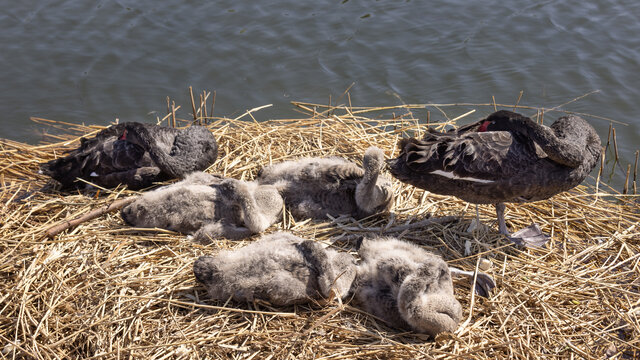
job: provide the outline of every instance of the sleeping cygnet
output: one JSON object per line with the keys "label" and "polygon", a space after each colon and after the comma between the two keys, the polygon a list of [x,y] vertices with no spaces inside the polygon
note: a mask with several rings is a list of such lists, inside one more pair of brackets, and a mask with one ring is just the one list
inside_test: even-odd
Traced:
{"label": "sleeping cygnet", "polygon": [[308,302],[312,300],[325,300],[335,296],[343,298],[348,294],[356,274],[355,260],[350,254],[324,248],[318,242],[303,239],[285,232],[278,232],[273,234],[263,236],[257,241],[237,250],[222,251],[215,256],[203,256],[195,261],[193,269],[196,280],[205,285],[212,299],[225,300],[232,298],[237,301],[251,301],[258,299],[267,301],[274,305],[287,305]]}
{"label": "sleeping cygnet", "polygon": [[357,218],[363,218],[377,213],[388,212],[392,205],[394,197],[390,180],[381,174],[384,164],[384,153],[378,147],[369,147],[365,152],[361,167],[354,163],[338,157],[310,158],[305,158],[274,164],[263,168],[259,173],[257,180],[260,184],[270,184],[275,186],[280,192],[293,216],[299,219],[311,218],[318,219],[326,219],[328,215],[335,217],[345,215]]}
{"label": "sleeping cygnet", "polygon": [[283,207],[283,199],[272,185],[260,185],[256,182],[247,182],[230,178],[225,178],[201,172],[196,172],[187,176],[183,181],[148,192],[122,210],[121,215],[128,224],[139,227],[167,229],[187,234],[192,234],[196,240],[205,241],[221,237],[233,239],[241,239],[263,231],[279,220]]}
{"label": "sleeping cygnet", "polygon": [[393,238],[379,238],[375,239],[364,239],[359,250],[362,262],[358,267],[357,281],[354,287],[356,300],[368,312],[383,320],[391,326],[403,329],[408,329],[434,336],[443,331],[453,332],[457,327],[462,314],[461,304],[454,298],[452,282],[448,266],[440,257],[428,252],[416,245]]}

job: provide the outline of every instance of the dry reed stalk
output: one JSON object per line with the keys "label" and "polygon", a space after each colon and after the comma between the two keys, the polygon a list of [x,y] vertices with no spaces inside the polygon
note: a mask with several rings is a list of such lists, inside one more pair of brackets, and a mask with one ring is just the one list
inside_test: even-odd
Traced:
{"label": "dry reed stalk", "polygon": [[522,89],[519,93],[517,100],[513,108],[514,113],[515,112],[521,99],[523,95],[523,91]]}
{"label": "dry reed stalk", "polygon": [[623,188],[623,194],[627,194],[630,175],[631,169],[631,164],[628,164],[627,173],[626,171],[626,176]]}
{"label": "dry reed stalk", "polygon": [[618,153],[617,140],[616,133],[616,129],[614,128],[613,127],[612,132],[613,142],[614,146],[615,162],[618,162],[619,158]]}
{"label": "dry reed stalk", "polygon": [[[195,102],[193,94],[193,90],[192,86],[189,86],[189,92],[192,108],[192,112],[194,120],[194,121],[198,121],[198,119],[196,111]],[[202,120],[201,121],[200,119],[199,124],[202,125]]]}
{"label": "dry reed stalk", "polygon": [[79,217],[75,218],[71,220],[65,220],[55,225],[50,228],[45,232],[48,237],[53,237],[63,231],[76,226],[82,223],[96,218],[107,213],[120,209],[137,199],[138,198],[134,196],[132,196],[127,198],[114,201],[105,206],[91,211]]}
{"label": "dry reed stalk", "polygon": [[[167,110],[167,114],[170,116],[172,114],[171,107],[171,101],[169,96],[166,97]],[[171,124],[169,121],[169,126],[171,126]]]}
{"label": "dry reed stalk", "polygon": [[598,172],[595,185],[595,193],[598,194],[598,192],[601,176],[604,169],[606,151],[606,147],[602,147],[600,157],[600,166]]}
{"label": "dry reed stalk", "polygon": [[634,183],[637,179],[637,177],[638,161],[640,153],[640,152],[638,149],[635,154],[635,161],[634,166],[633,179]]}
{"label": "dry reed stalk", "polygon": [[[198,256],[243,246],[256,238],[239,241],[221,239],[206,245],[189,242],[184,235],[163,231],[152,232],[127,228],[117,213],[107,213],[49,239],[45,231],[56,222],[85,213],[103,201],[79,192],[67,194],[39,191],[48,180],[37,172],[37,164],[52,158],[77,145],[78,138],[102,128],[39,120],[40,124],[68,132],[45,138],[52,143],[35,146],[9,141],[0,141],[0,199],[2,216],[0,226],[0,349],[5,357],[48,359],[75,358],[105,359],[109,358],[186,359],[220,358],[267,359],[294,358],[361,359],[377,358],[416,359],[472,358],[479,359],[512,358],[637,358],[640,354],[640,216],[637,197],[583,185],[545,201],[508,207],[506,217],[511,228],[520,228],[534,221],[554,237],[545,249],[518,250],[497,233],[493,209],[483,205],[480,210],[485,227],[466,233],[475,208],[456,198],[429,194],[393,180],[396,199],[392,214],[361,220],[296,221],[285,213],[282,221],[267,231],[286,230],[355,254],[355,240],[359,235],[389,233],[414,242],[437,253],[456,266],[472,271],[483,257],[493,265],[488,271],[499,285],[489,299],[472,297],[467,280],[455,279],[455,294],[463,306],[465,323],[453,334],[440,334],[434,341],[423,335],[393,329],[358,309],[353,300],[277,308],[261,302],[211,301],[193,277],[191,266]],[[299,108],[309,117],[259,122],[243,118],[259,116],[259,107],[234,119],[216,118],[208,126],[219,141],[220,157],[209,171],[247,179],[254,178],[262,165],[303,156],[344,156],[358,162],[367,146],[376,145],[392,155],[399,137],[419,130],[417,121],[383,117],[388,107],[360,109],[339,106],[302,104]],[[429,225],[425,217],[450,217],[448,221]],[[107,199],[135,195],[127,190],[107,195]],[[464,256],[466,243],[470,243],[470,255]],[[203,114],[202,106],[195,113]]]}
{"label": "dry reed stalk", "polygon": [[[213,118],[214,114],[215,105],[216,99],[216,92],[214,89],[212,99],[212,103],[210,113],[210,117]],[[208,123],[208,119],[206,119],[206,123]]]}
{"label": "dry reed stalk", "polygon": [[207,103],[208,94],[207,94],[206,90],[203,90],[202,99],[202,110],[203,118],[208,118]]}

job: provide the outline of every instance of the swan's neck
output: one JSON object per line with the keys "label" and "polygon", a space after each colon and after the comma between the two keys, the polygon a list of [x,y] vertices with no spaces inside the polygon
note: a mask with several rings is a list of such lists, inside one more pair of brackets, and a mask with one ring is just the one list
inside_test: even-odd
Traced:
{"label": "swan's neck", "polygon": [[581,139],[581,134],[577,134],[577,138],[571,136],[561,137],[551,128],[541,125],[528,118],[524,120],[523,128],[527,136],[533,141],[538,144],[547,155],[549,159],[557,163],[573,168],[580,166],[583,162],[585,154],[584,153],[587,139]]}
{"label": "swan's neck", "polygon": [[[155,134],[143,125],[135,129],[137,136],[142,144],[149,153],[151,158],[162,171],[173,178],[181,177],[184,173],[181,169],[184,167],[185,159],[185,154],[178,154],[170,155],[159,143],[163,139],[158,139],[162,134]],[[175,138],[171,139],[165,139],[171,142],[175,142]]]}
{"label": "swan's neck", "polygon": [[184,159],[181,158],[185,156],[172,156],[163,150],[158,147],[154,146],[149,148],[149,153],[151,157],[158,167],[165,173],[173,178],[179,178],[184,174],[180,170],[184,164]]}

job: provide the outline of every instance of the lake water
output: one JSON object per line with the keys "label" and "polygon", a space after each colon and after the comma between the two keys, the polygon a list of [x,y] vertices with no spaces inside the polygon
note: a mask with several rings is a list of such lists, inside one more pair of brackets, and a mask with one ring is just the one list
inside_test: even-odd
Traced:
{"label": "lake water", "polygon": [[[617,184],[640,145],[639,95],[640,91],[640,3],[636,0],[582,1],[480,1],[458,0],[436,1],[306,1],[292,0],[234,1],[123,1],[82,1],[52,0],[5,2],[0,11],[0,105],[0,137],[35,143],[40,140],[38,128],[28,118],[34,116],[79,123],[106,124],[118,117],[122,121],[153,121],[156,115],[166,111],[166,95],[188,107],[187,86],[217,91],[216,114],[230,116],[267,103],[275,105],[256,114],[258,120],[293,116],[291,100],[327,103],[330,95],[337,98],[354,82],[350,92],[353,105],[370,106],[416,103],[491,102],[492,94],[498,103],[514,103],[522,89],[522,105],[555,107],[593,90],[601,90],[562,109],[598,115],[628,124],[616,124],[621,161],[613,182]],[[609,120],[588,118],[606,143]],[[475,113],[467,121],[478,119],[485,114]],[[556,113],[546,115],[548,120],[560,115]]]}

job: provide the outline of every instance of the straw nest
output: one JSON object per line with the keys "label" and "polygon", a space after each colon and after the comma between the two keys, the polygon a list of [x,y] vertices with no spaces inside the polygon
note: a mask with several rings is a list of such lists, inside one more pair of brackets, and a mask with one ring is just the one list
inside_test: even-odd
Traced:
{"label": "straw nest", "polygon": [[[394,181],[396,200],[391,215],[356,221],[352,219],[297,222],[287,215],[267,232],[286,230],[352,252],[356,237],[365,234],[390,234],[415,242],[442,255],[451,265],[471,270],[487,259],[498,286],[489,299],[474,297],[466,280],[455,280],[455,293],[465,312],[457,332],[441,334],[436,338],[390,328],[357,308],[352,300],[278,308],[262,303],[215,302],[208,299],[204,288],[196,284],[191,267],[197,256],[243,246],[249,242],[220,240],[207,245],[191,243],[183,235],[163,230],[134,229],[125,225],[117,212],[110,212],[51,238],[45,236],[46,229],[62,220],[72,218],[135,193],[124,189],[66,194],[41,190],[48,180],[37,173],[38,163],[61,155],[64,150],[77,146],[79,136],[93,134],[102,127],[37,120],[45,126],[62,130],[43,145],[32,146],[7,140],[0,141],[1,222],[0,253],[0,352],[6,358],[141,358],[152,359],[189,358],[285,359],[292,358],[324,358],[329,359],[378,358],[410,359],[423,358],[638,358],[640,354],[640,236],[638,198],[581,186],[545,201],[519,206],[507,205],[506,220],[515,229],[535,221],[554,238],[543,250],[518,250],[497,233],[493,206],[480,206],[481,221],[491,227],[467,231],[476,208],[455,198],[434,195]],[[359,162],[365,149],[372,144],[384,149],[388,158],[397,154],[396,143],[400,137],[425,130],[406,108],[394,110],[406,116],[375,120],[372,109],[296,104],[306,114],[300,119],[256,122],[249,111],[237,119],[217,118],[208,125],[219,141],[220,157],[208,171],[242,179],[253,179],[262,165],[305,156],[343,156]],[[441,223],[425,224],[426,216],[455,216]]]}

